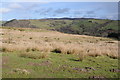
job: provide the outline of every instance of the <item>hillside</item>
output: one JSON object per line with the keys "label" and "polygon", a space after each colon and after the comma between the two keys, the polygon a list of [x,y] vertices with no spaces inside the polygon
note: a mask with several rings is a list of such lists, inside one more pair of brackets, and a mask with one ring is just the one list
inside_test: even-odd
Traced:
{"label": "hillside", "polygon": [[85,18],[51,18],[49,19],[40,19],[36,20],[38,19],[32,20],[18,20],[14,19],[3,24],[3,26],[18,27],[22,27],[37,28],[46,29],[59,31],[65,33],[73,34],[86,35],[94,36],[105,37],[111,37],[119,39],[118,26],[118,21],[114,20],[103,19],[99,19]]}
{"label": "hillside", "polygon": [[0,34],[3,39],[1,40],[1,44],[0,49],[2,52],[2,78],[79,78],[106,78],[104,79],[111,78],[119,78],[118,74],[120,71],[118,68],[118,61],[119,57],[118,52],[118,41],[113,39],[100,37],[96,37],[83,35],[77,35],[61,33],[61,32],[47,30],[43,29],[30,28],[2,27],[4,28],[0,28]]}

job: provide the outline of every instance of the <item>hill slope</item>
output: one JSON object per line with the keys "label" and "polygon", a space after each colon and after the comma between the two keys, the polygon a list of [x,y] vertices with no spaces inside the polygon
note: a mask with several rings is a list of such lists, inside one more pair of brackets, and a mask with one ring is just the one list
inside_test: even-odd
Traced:
{"label": "hill slope", "polygon": [[14,27],[16,28],[0,28],[0,32],[2,39],[0,44],[1,44],[0,48],[2,52],[2,78],[79,78],[108,78],[119,78],[118,74],[120,71],[118,63],[119,56],[118,55],[118,43],[120,43],[116,40],[111,39],[107,38],[89,36],[81,35],[75,35],[62,33],[55,31],[46,30],[40,29],[22,28],[18,28]]}
{"label": "hill slope", "polygon": [[118,26],[118,21],[113,20],[109,20],[105,19],[106,20],[101,19],[97,19],[85,18],[52,18],[50,19],[46,19],[30,20],[18,20],[14,19],[3,24],[3,26],[19,27],[23,27],[36,28],[47,29],[51,30],[55,30],[65,33],[73,34],[86,35],[94,36],[107,37],[113,37],[119,39]]}

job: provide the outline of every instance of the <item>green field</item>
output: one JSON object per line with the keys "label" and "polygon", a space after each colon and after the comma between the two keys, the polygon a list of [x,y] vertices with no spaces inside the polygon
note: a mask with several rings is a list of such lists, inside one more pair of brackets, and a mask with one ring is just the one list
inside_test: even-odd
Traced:
{"label": "green field", "polygon": [[[97,76],[101,78],[103,77],[106,78],[118,78],[118,72],[113,72],[109,70],[116,69],[117,71],[118,67],[118,60],[116,59],[112,59],[106,56],[90,57],[88,57],[82,61],[76,61],[78,57],[75,55],[68,55],[56,53],[50,53],[49,58],[43,59],[35,59],[25,58],[18,56],[20,55],[18,54],[22,52],[7,52],[8,53],[3,53],[3,61],[2,70],[3,68],[2,77],[5,78],[88,78],[93,76]],[[23,71],[24,69],[25,71],[25,72]],[[35,53],[34,51],[33,53]]]}

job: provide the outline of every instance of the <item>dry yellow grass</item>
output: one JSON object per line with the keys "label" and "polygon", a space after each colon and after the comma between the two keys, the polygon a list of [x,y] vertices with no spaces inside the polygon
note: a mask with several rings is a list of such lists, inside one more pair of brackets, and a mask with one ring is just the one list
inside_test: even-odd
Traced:
{"label": "dry yellow grass", "polygon": [[[26,29],[22,31],[20,31],[16,29],[12,30],[13,29],[1,29],[2,31],[2,38],[1,42],[2,46],[0,46],[3,50],[4,51],[27,51],[25,52],[34,51],[46,52],[50,52],[52,51],[61,53],[66,54],[73,54],[85,56],[97,56],[106,55],[114,58],[118,58],[118,41],[113,40],[108,38],[95,37],[82,35],[78,35],[66,34],[54,31],[50,31],[38,30],[36,32],[31,30],[32,31],[26,31]],[[108,43],[111,41],[113,43]]]}

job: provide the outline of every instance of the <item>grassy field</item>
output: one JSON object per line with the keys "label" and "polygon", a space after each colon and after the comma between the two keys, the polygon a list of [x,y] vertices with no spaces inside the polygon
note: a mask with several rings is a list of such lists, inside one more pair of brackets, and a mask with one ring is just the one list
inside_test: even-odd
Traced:
{"label": "grassy field", "polygon": [[0,29],[1,33],[0,34],[2,36],[1,43],[2,41],[2,46],[0,46],[2,53],[2,71],[3,69],[2,76],[4,78],[96,78],[94,77],[101,78],[118,78],[119,69],[118,68],[118,41],[116,40],[111,39],[107,38],[97,37],[82,35],[75,35],[62,33],[54,31],[50,31],[42,29],[21,28],[15,28],[5,27],[7,28],[2,28]]}
{"label": "grassy field", "polygon": [[[3,53],[3,63],[2,67],[3,67],[2,77],[5,78],[88,78],[94,76],[102,78],[102,77],[107,78],[118,78],[118,72],[112,72],[113,69],[118,69],[118,60],[116,59],[112,59],[106,56],[91,57],[87,57],[86,59],[81,62],[82,61],[76,61],[77,57],[76,55],[69,55],[61,54],[51,53],[49,54],[49,58],[39,59],[33,59],[20,57],[18,54],[22,53],[20,52],[6,52],[8,53]],[[37,52],[32,52],[35,53]]]}

